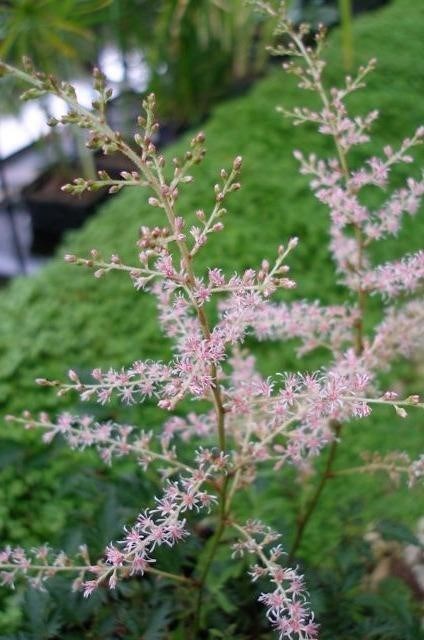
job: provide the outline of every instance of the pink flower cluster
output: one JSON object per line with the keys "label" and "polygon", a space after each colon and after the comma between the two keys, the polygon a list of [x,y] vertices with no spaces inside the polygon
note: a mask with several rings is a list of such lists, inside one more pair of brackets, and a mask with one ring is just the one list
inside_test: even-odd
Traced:
{"label": "pink flower cluster", "polygon": [[261,340],[282,340],[292,338],[297,338],[301,340],[301,345],[297,351],[300,356],[321,346],[328,348],[333,353],[339,353],[343,347],[351,343],[355,325],[358,319],[358,310],[347,305],[329,306],[321,306],[318,301],[311,303],[306,301],[296,302],[290,304],[282,303],[278,304],[272,303],[257,309],[254,317],[251,322],[251,326],[256,336]]}
{"label": "pink flower cluster", "polygon": [[[306,159],[300,151],[295,152],[295,157],[299,160],[301,173],[312,175],[311,187],[319,201],[329,208],[331,224],[331,246],[336,263],[344,278],[344,282],[354,290],[367,285],[362,283],[363,272],[370,265],[364,250],[359,257],[357,241],[348,233],[353,226],[362,233],[364,247],[373,241],[382,239],[388,235],[397,235],[400,229],[402,214],[406,213],[412,216],[418,212],[421,200],[424,193],[424,181],[408,178],[407,185],[390,196],[382,207],[374,211],[369,210],[361,201],[360,192],[363,187],[371,185],[380,189],[386,189],[391,168],[395,164],[401,162],[411,162],[412,158],[406,153],[413,147],[424,142],[424,127],[419,127],[412,138],[405,140],[396,153],[389,146],[384,149],[386,157],[384,161],[374,157],[370,158],[362,168],[348,172],[341,159],[319,160],[313,154]],[[403,273],[398,269],[397,274],[399,279],[408,274]]]}
{"label": "pink flower cluster", "polygon": [[398,307],[388,307],[384,319],[375,329],[373,341],[364,350],[364,357],[370,367],[377,371],[387,370],[393,360],[399,357],[414,358],[424,353],[424,337],[422,328],[424,324],[424,306],[421,300],[412,300]]}
{"label": "pink flower cluster", "polygon": [[159,461],[167,468],[188,468],[175,460],[175,452],[169,448],[169,438],[162,437],[159,447],[154,445],[153,431],[146,432],[133,426],[120,424],[111,421],[99,422],[91,415],[73,415],[67,412],[60,414],[56,421],[52,421],[47,413],[42,412],[35,418],[26,410],[20,419],[7,416],[10,420],[20,422],[26,429],[41,428],[44,432],[42,438],[44,442],[49,443],[57,436],[62,436],[72,449],[83,450],[88,447],[95,447],[98,451],[101,458],[106,464],[111,464],[113,459],[131,455],[145,470],[152,461]]}
{"label": "pink flower cluster", "polygon": [[303,576],[293,569],[280,564],[284,552],[280,544],[270,546],[281,536],[258,521],[250,521],[243,526],[236,526],[242,538],[233,545],[233,556],[243,556],[247,554],[255,554],[259,559],[261,564],[255,564],[251,566],[249,573],[253,582],[267,580],[272,584],[274,590],[261,593],[258,599],[267,609],[267,617],[277,632],[280,639],[296,637],[300,640],[315,640],[318,636],[318,626],[314,621],[314,616],[308,605]]}
{"label": "pink flower cluster", "polygon": [[414,254],[406,256],[402,260],[385,264],[365,273],[362,283],[363,288],[372,292],[378,292],[383,294],[388,297],[394,297],[402,293],[410,294],[414,292],[423,284],[424,278],[424,251],[420,251]]}
{"label": "pink flower cluster", "polygon": [[[44,581],[49,577],[55,575],[56,571],[67,570],[72,566],[72,562],[65,553],[61,552],[54,554],[46,544],[28,551],[18,547],[13,548],[9,546],[0,551],[0,563],[2,570],[0,573],[0,584],[8,587],[14,589],[16,579],[21,575],[27,576],[30,585],[35,588],[42,589]],[[88,565],[84,569],[88,569]]]}
{"label": "pink flower cluster", "polygon": [[[155,561],[153,556],[156,548],[165,546],[170,548],[189,535],[185,515],[193,511],[197,512],[202,509],[210,509],[216,501],[216,497],[201,489],[202,485],[211,477],[213,470],[226,464],[220,457],[215,464],[208,452],[201,452],[198,457],[200,465],[191,475],[185,476],[175,481],[169,481],[162,495],[155,499],[156,506],[140,513],[135,524],[131,528],[126,528],[124,538],[117,543],[109,543],[105,553],[105,567],[101,566],[100,576],[86,581],[81,584],[85,596],[89,595],[107,579],[110,588],[115,588],[120,574],[124,570],[124,575],[143,575]],[[210,460],[211,464],[205,464]]]}

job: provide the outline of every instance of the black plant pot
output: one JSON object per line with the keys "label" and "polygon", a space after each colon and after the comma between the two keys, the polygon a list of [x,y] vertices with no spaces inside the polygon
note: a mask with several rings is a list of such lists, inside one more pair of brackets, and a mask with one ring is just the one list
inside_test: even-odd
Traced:
{"label": "black plant pot", "polygon": [[[298,0],[298,4],[292,19],[296,22],[308,22],[315,26],[322,24],[330,28],[336,25],[340,22],[340,13],[338,0]],[[363,12],[372,11],[380,8],[392,1],[390,0],[352,0],[351,7],[354,16]],[[313,40],[307,40],[308,44],[313,44]]]}
{"label": "black plant pot", "polygon": [[86,192],[79,196],[72,196],[61,191],[61,186],[70,181],[79,174],[77,168],[73,170],[69,167],[50,167],[31,183],[22,190],[22,196],[31,218],[33,236],[31,249],[34,254],[48,255],[52,253],[66,230],[80,227],[107,195],[107,191]]}
{"label": "black plant pot", "polygon": [[[50,167],[41,173],[40,176],[22,190],[22,197],[30,215],[32,226],[32,253],[40,255],[51,255],[67,230],[81,227],[88,218],[95,212],[97,208],[108,196],[108,189],[103,189],[92,192],[88,191],[78,196],[71,195],[63,192],[60,187],[82,174],[77,165],[72,166],[58,166]],[[128,159],[118,153],[110,156],[99,155],[95,157],[96,170],[105,170],[113,179],[119,178],[121,171],[131,171],[135,168]]]}
{"label": "black plant pot", "polygon": [[363,12],[377,9],[389,3],[392,0],[353,0],[353,4],[352,8],[354,13],[359,13]]}

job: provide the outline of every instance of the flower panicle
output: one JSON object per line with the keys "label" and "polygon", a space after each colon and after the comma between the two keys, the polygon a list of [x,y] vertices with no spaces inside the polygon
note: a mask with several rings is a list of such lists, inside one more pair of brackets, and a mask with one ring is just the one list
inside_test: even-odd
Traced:
{"label": "flower panicle", "polygon": [[252,581],[260,583],[270,582],[271,591],[262,591],[257,600],[266,607],[266,617],[278,634],[279,638],[296,638],[296,640],[313,640],[317,638],[319,628],[314,619],[314,615],[307,600],[307,594],[304,582],[304,577],[295,569],[285,566],[283,562],[286,555],[281,544],[273,544],[280,536],[271,529],[256,521],[247,523],[243,526],[234,525],[241,537],[233,546],[234,556],[254,555],[258,556],[259,564],[252,564],[248,572]]}

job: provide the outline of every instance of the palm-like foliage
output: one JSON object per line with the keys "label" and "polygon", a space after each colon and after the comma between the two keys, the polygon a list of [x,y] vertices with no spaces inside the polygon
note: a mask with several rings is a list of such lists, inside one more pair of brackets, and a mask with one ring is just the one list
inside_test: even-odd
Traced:
{"label": "palm-like foliage", "polygon": [[30,56],[36,64],[47,70],[57,70],[57,66],[60,59],[75,60],[80,58],[82,50],[94,40],[90,28],[98,18],[100,10],[106,7],[112,0],[9,0],[0,7],[0,55],[3,59],[14,62],[19,62],[23,56]]}
{"label": "palm-like foliage", "polygon": [[162,97],[165,93],[169,114],[172,118],[182,124],[198,120],[207,112],[216,98],[226,94],[232,85],[248,80],[262,72],[268,59],[265,46],[270,40],[273,27],[272,21],[263,21],[244,0],[163,0],[161,10],[156,23],[156,43],[149,56],[153,71],[155,88]]}

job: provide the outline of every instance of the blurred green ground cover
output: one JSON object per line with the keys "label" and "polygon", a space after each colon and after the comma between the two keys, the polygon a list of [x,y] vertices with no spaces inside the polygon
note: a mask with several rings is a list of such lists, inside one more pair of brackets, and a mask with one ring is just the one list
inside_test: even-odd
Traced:
{"label": "blurred green ground cover", "polygon": [[[56,260],[35,277],[16,280],[0,297],[0,414],[45,410],[54,413],[69,408],[150,426],[160,423],[166,414],[150,406],[128,408],[79,405],[75,398],[58,399],[51,391],[34,386],[35,377],[63,378],[70,367],[84,373],[95,366],[119,367],[140,358],[160,358],[169,355],[169,346],[157,330],[153,300],[135,291],[125,277],[114,273],[97,282],[88,271],[65,264],[59,259],[66,251],[84,255],[94,246],[106,255],[115,252],[135,264],[137,229],[142,224],[156,224],[158,213],[147,205],[144,191],[130,189],[111,200],[83,230],[69,235]],[[209,153],[180,199],[180,207],[186,212],[213,204],[213,186],[219,168],[229,166],[234,155],[243,154],[242,190],[231,198],[225,231],[211,240],[206,251],[199,256],[198,267],[221,266],[229,273],[256,264],[264,257],[274,257],[277,245],[295,234],[302,242],[289,259],[298,286],[293,297],[315,299],[328,303],[343,300],[344,291],[336,285],[333,266],[327,247],[328,219],[326,210],[314,200],[291,152],[295,148],[325,156],[332,151],[329,141],[307,128],[294,128],[275,111],[275,106],[311,105],[311,96],[297,89],[293,79],[274,68],[248,95],[217,107],[205,128]],[[155,481],[124,462],[105,470],[92,453],[69,452],[62,446],[44,447],[37,433],[24,433],[1,422],[0,427],[0,538],[3,543],[30,545],[51,539],[52,544],[75,548],[87,536],[99,550],[102,542],[119,533],[121,523],[132,518],[155,489]],[[352,104],[362,113],[378,107],[382,114],[374,129],[374,142],[357,150],[357,163],[387,144],[395,145],[423,122],[424,73],[422,59],[422,35],[424,31],[424,5],[413,0],[397,0],[386,9],[361,17],[354,24],[356,63],[362,63],[377,56],[377,71],[369,78],[368,89],[355,95]],[[401,521],[412,526],[424,510],[417,493],[403,490],[392,492],[384,477],[347,477],[332,482],[305,537],[302,554],[307,559],[325,563],[343,532],[351,526],[360,531],[369,523],[383,518]],[[414,412],[403,422],[391,411],[377,411],[372,417],[347,427],[339,459],[340,467],[355,465],[360,451],[402,449],[416,456],[422,448],[422,415]],[[252,514],[289,533],[294,514],[304,497],[299,486],[294,492],[289,471],[276,478],[263,476],[239,508],[248,515]],[[320,366],[320,353],[298,362],[292,344],[252,344],[264,373]],[[399,237],[376,246],[376,263],[422,247],[424,225],[421,218],[407,221]],[[419,364],[401,364],[384,381],[398,380],[402,391],[422,392],[424,377]],[[342,77],[338,34],[337,30],[330,36],[328,82],[335,83]],[[418,177],[418,165],[398,168],[392,184],[400,185],[409,172]],[[17,613],[12,604],[0,618],[0,629],[6,628]],[[166,151],[169,158],[185,150],[186,139]],[[379,318],[379,302],[370,302],[370,319]],[[414,155],[422,162],[424,155],[421,150]],[[348,516],[354,513],[356,518],[353,525]]]}

